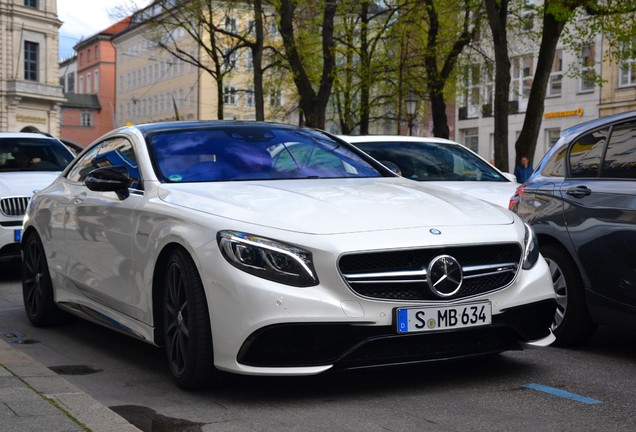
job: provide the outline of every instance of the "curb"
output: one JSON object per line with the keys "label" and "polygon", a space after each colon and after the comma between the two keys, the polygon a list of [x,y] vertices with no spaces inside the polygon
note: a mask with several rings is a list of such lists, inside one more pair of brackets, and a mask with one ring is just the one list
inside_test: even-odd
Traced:
{"label": "curb", "polygon": [[[12,394],[17,389],[28,392],[29,390],[51,404],[56,409],[55,418],[59,417],[68,422],[69,419],[78,425],[78,430],[97,432],[142,432],[116,413],[100,403],[77,387],[5,341],[0,340],[0,365],[10,373],[4,373],[0,367],[0,378],[4,377],[11,378],[11,374],[18,380],[0,380],[0,397],[4,395],[9,401],[14,401]],[[8,402],[0,398],[0,404]],[[54,432],[54,427],[45,429]],[[29,414],[20,416],[27,419]],[[14,402],[20,405],[20,400]],[[8,390],[3,394],[2,389]]]}

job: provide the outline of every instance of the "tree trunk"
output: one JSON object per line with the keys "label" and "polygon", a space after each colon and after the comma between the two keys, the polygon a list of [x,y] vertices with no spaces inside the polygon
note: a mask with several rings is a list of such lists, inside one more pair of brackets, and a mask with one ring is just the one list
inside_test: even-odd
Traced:
{"label": "tree trunk", "polygon": [[255,29],[255,43],[250,47],[252,52],[253,64],[254,95],[255,113],[255,117],[257,121],[261,121],[265,120],[263,82],[263,48],[264,40],[263,17],[263,13],[262,0],[253,0],[253,6]]}
{"label": "tree trunk", "polygon": [[223,79],[216,78],[217,96],[217,119],[222,120],[224,119],[224,108]]}
{"label": "tree trunk", "polygon": [[446,112],[446,105],[442,90],[431,89],[430,100],[432,112],[433,128],[433,136],[443,138],[449,139],[450,135],[450,130],[448,124],[448,120]]}
{"label": "tree trunk", "polygon": [[565,25],[565,21],[557,20],[555,16],[545,11],[543,19],[543,31],[537,64],[529,97],[528,104],[522,129],[515,145],[516,154],[515,157],[515,166],[518,165],[522,156],[527,156],[530,161],[533,161],[536,149],[536,145],[541,127],[545,105],[544,103],[552,67],[558,42]]}
{"label": "tree trunk", "polygon": [[485,0],[488,21],[492,32],[495,55],[495,84],[494,107],[494,130],[495,164],[501,171],[509,172],[508,135],[509,96],[511,77],[506,26],[508,11],[508,0]]}
{"label": "tree trunk", "polygon": [[334,48],[334,23],[337,7],[337,2],[328,0],[324,3],[322,29],[322,47],[323,63],[318,92],[315,92],[307,71],[303,63],[297,43],[294,26],[294,17],[296,9],[296,0],[281,0],[279,5],[280,25],[280,31],[288,61],[293,74],[293,79],[297,89],[300,100],[299,104],[307,126],[309,127],[324,128],[326,123],[326,109],[331,93],[333,82],[333,70],[335,65]]}
{"label": "tree trunk", "polygon": [[365,135],[369,134],[370,109],[370,87],[371,87],[369,42],[368,40],[369,8],[370,4],[368,0],[363,0],[360,5],[361,9],[360,48],[361,83],[360,92],[360,134]]}

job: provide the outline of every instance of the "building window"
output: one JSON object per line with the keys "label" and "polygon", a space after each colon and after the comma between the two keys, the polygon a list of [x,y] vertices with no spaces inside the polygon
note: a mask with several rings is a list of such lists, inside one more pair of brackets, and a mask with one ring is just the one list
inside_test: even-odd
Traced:
{"label": "building window", "polygon": [[38,0],[24,0],[24,6],[38,9]]}
{"label": "building window", "polygon": [[38,66],[39,48],[39,44],[34,42],[26,41],[24,43],[24,79],[30,81],[38,81]]}
{"label": "building window", "polygon": [[93,125],[93,113],[91,112],[81,112],[80,122],[80,126],[85,127],[92,127]]}
{"label": "building window", "polygon": [[269,106],[272,107],[278,107],[282,106],[282,97],[281,92],[279,89],[275,89],[270,92],[270,97]]}
{"label": "building window", "polygon": [[581,76],[579,82],[579,88],[581,92],[585,92],[594,90],[596,84],[595,78],[596,74],[594,69],[595,63],[595,43],[583,45],[581,53]]}
{"label": "building window", "polygon": [[526,104],[519,104],[519,108],[525,110],[529,96],[534,74],[533,67],[533,59],[531,54],[517,57],[512,59],[512,69],[513,67],[511,91],[512,91],[511,100],[518,101],[523,100]]}
{"label": "building window", "polygon": [[237,25],[237,21],[235,18],[227,17],[226,15],[224,25],[224,29],[228,32],[237,33],[238,26]]}
{"label": "building window", "polygon": [[96,70],[94,72],[94,93],[97,93],[99,90],[99,72],[100,71]]}
{"label": "building window", "polygon": [[79,94],[83,94],[84,92],[84,78],[85,77],[81,76],[79,78],[79,87],[78,92]]}
{"label": "building window", "polygon": [[67,75],[67,87],[66,92],[69,93],[75,93],[75,72],[72,72]]}
{"label": "building window", "polygon": [[560,50],[556,50],[555,57],[553,63],[552,69],[550,74],[548,87],[547,96],[561,96],[562,92],[562,80],[563,76],[562,69],[562,51]]}
{"label": "building window", "polygon": [[237,57],[238,59],[237,51],[233,49],[224,49],[223,52],[223,64],[226,70],[232,70],[237,69]]}
{"label": "building window", "polygon": [[253,53],[251,49],[249,49],[246,51],[245,62],[245,67],[246,71],[253,71]]}
{"label": "building window", "polygon": [[560,136],[560,128],[552,128],[550,129],[546,129],[546,149],[549,149],[559,140]]}
{"label": "building window", "polygon": [[253,107],[255,103],[254,98],[254,92],[252,89],[248,89],[246,93],[246,106],[249,107]]}
{"label": "building window", "polygon": [[224,89],[224,94],[223,96],[224,104],[229,105],[235,105],[236,103],[236,91],[235,87],[231,86],[225,86]]}
{"label": "building window", "polygon": [[87,94],[91,94],[92,88],[91,73],[87,73],[86,78],[86,92]]}
{"label": "building window", "polygon": [[468,128],[463,130],[464,141],[464,145],[471,150],[475,152],[478,152],[479,137],[478,132],[479,132],[478,128]]}
{"label": "building window", "polygon": [[[632,56],[624,60],[621,65],[619,72],[619,87],[633,86],[636,85],[636,58]],[[623,46],[623,49],[629,52],[634,52],[636,40],[630,43]]]}
{"label": "building window", "polygon": [[466,113],[466,118],[474,118],[479,116],[481,85],[481,68],[479,64],[474,64],[467,67],[465,80],[466,80],[465,106],[467,110]]}

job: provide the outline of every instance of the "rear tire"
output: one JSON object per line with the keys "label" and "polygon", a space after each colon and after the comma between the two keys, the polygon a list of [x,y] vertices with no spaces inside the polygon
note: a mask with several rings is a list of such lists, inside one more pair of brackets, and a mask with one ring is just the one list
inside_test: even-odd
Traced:
{"label": "rear tire", "polygon": [[185,389],[193,390],[206,388],[220,384],[223,375],[214,366],[213,351],[210,319],[203,285],[195,265],[191,258],[185,251],[175,250],[170,256],[166,265],[164,288],[163,317],[165,346],[170,369],[178,385]]}
{"label": "rear tire", "polygon": [[34,326],[40,327],[51,326],[62,323],[68,319],[68,316],[58,308],[54,301],[54,293],[45,253],[40,237],[34,232],[29,234],[24,243],[23,256],[21,271],[23,298],[27,317]]}
{"label": "rear tire", "polygon": [[540,251],[549,266],[554,289],[557,296],[557,308],[552,326],[552,331],[556,337],[555,346],[575,346],[587,341],[598,327],[592,321],[587,308],[583,283],[577,267],[571,257],[562,247],[552,244],[540,245]]}

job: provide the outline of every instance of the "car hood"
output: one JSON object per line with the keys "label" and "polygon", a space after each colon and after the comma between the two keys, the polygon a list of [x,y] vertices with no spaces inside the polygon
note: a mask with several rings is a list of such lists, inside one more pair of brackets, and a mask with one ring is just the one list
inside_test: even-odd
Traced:
{"label": "car hood", "polygon": [[426,183],[429,184],[443,187],[460,193],[464,193],[507,209],[509,204],[510,199],[514,194],[519,184],[512,182],[499,182],[477,181],[435,181]]}
{"label": "car hood", "polygon": [[26,171],[20,172],[4,172],[0,173],[0,197],[10,197],[25,196],[30,197],[38,190],[42,189],[50,184],[56,179],[60,172],[48,172]]}
{"label": "car hood", "polygon": [[159,197],[166,202],[230,219],[291,231],[315,234],[333,234],[422,227],[434,227],[468,225],[501,225],[514,223],[513,214],[507,210],[496,207],[477,199],[463,197],[442,188],[423,185],[400,178],[376,178],[372,179],[346,179],[290,180],[210,183],[165,184],[160,187]]}

